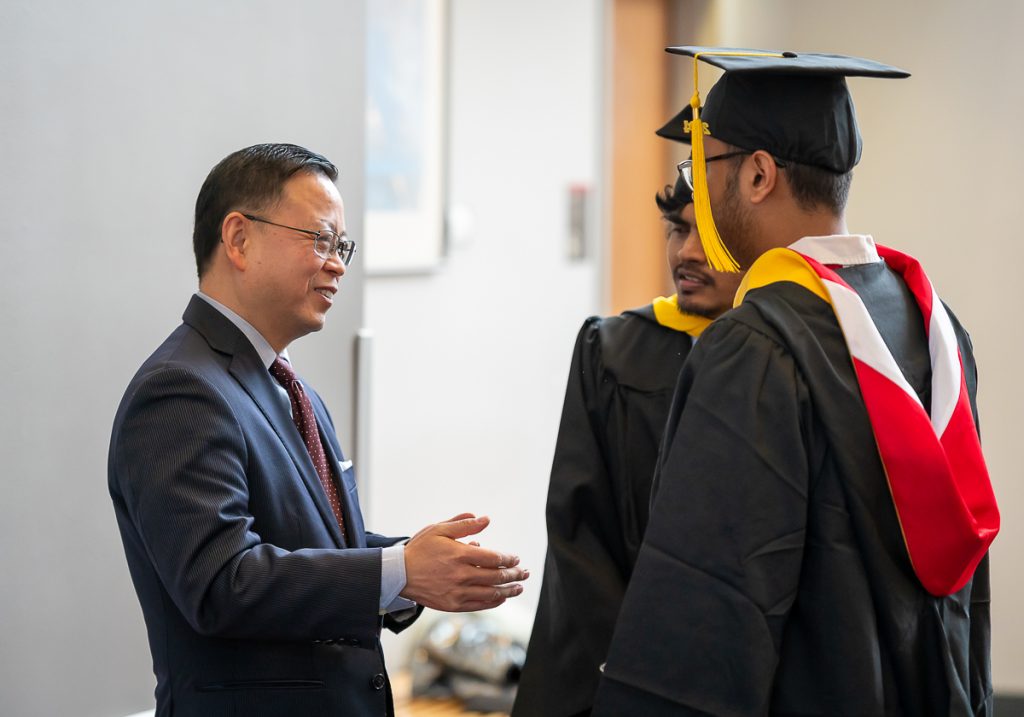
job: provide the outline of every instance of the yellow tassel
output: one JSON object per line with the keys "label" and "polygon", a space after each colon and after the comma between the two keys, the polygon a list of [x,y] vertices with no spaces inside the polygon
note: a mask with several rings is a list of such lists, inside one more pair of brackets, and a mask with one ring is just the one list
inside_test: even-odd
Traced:
{"label": "yellow tassel", "polygon": [[738,263],[721,240],[712,213],[706,175],[705,157],[703,141],[703,127],[699,115],[700,94],[695,91],[691,104],[693,111],[693,120],[691,124],[692,170],[694,189],[694,205],[697,227],[702,246],[709,265],[714,271],[733,273],[739,272],[740,268]]}
{"label": "yellow tassel", "polygon": [[692,154],[693,198],[697,227],[703,249],[710,267],[718,272],[736,273],[740,272],[740,266],[723,242],[718,232],[712,213],[706,175],[705,153],[703,141],[704,129],[700,116],[700,101],[698,78],[699,56],[704,55],[760,56],[783,57],[776,53],[738,52],[719,51],[713,52],[698,53],[694,55],[694,92],[690,103],[693,113],[693,117],[690,128]]}

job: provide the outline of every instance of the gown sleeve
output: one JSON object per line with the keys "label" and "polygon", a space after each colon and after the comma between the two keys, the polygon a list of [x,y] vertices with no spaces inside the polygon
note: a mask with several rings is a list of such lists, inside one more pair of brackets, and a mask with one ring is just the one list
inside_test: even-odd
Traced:
{"label": "gown sleeve", "polygon": [[[969,680],[971,703],[976,715],[991,715],[993,710],[993,692],[991,672],[991,625],[990,604],[991,598],[989,556],[985,555],[979,565],[972,582],[970,609],[970,648],[971,654]],[[980,437],[980,423],[977,406],[978,371],[973,352],[973,346],[969,335],[948,306],[947,310],[953,323],[958,343],[970,402]]]}
{"label": "gown sleeve", "polygon": [[776,340],[728,316],[712,325],[703,335],[683,369],[670,413],[652,503],[651,519],[618,620],[594,711],[594,715],[746,715],[767,713],[783,627],[797,591],[805,537],[810,472],[811,408],[807,387],[792,357]]}
{"label": "gown sleeve", "polygon": [[573,715],[590,708],[628,576],[623,546],[616,490],[609,466],[603,421],[615,387],[603,369],[601,358],[600,318],[589,319],[579,333],[572,360],[551,473],[546,511],[548,543],[541,594],[513,716]]}

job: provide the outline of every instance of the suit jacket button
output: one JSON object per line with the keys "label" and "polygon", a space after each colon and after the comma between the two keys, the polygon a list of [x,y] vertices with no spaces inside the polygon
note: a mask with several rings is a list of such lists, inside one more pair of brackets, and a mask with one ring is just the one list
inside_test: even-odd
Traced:
{"label": "suit jacket button", "polygon": [[370,684],[373,689],[377,691],[381,690],[385,687],[386,683],[386,679],[384,675],[379,673],[372,677]]}

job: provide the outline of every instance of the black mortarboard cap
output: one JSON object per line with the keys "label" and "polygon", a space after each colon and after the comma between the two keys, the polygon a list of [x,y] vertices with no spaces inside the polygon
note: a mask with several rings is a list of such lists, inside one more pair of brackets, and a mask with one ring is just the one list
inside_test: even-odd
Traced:
{"label": "black mortarboard cap", "polygon": [[[861,143],[854,110],[844,77],[850,76],[887,77],[900,78],[910,76],[905,71],[870,60],[835,55],[728,48],[686,46],[666,48],[668,52],[693,57],[694,93],[688,108],[678,115],[659,135],[691,143],[693,199],[697,227],[709,266],[718,271],[738,272],[741,267],[722,240],[715,226],[707,184],[704,134],[745,150],[766,150],[779,159],[823,168],[838,173],[848,172],[860,159]],[[709,92],[706,104],[701,106],[698,59],[726,71]]]}
{"label": "black mortarboard cap", "polygon": [[[784,52],[743,49],[683,46],[666,48],[669,53],[691,56],[726,71],[709,92],[699,114],[708,134],[719,140],[744,149],[763,149],[780,159],[823,168],[839,173],[851,170],[861,158],[861,142],[853,104],[844,77],[906,78],[909,72],[867,59],[828,54]],[[660,136],[689,144],[693,109],[688,105],[656,133]]]}

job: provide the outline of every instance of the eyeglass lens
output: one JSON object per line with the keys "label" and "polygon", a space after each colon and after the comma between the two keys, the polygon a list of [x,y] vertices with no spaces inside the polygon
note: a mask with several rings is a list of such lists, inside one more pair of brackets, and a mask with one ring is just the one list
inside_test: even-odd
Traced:
{"label": "eyeglass lens", "polygon": [[314,241],[314,249],[317,255],[325,259],[329,258],[334,249],[338,254],[343,263],[347,266],[351,260],[354,250],[355,245],[354,241],[343,239],[332,232],[323,231]]}

